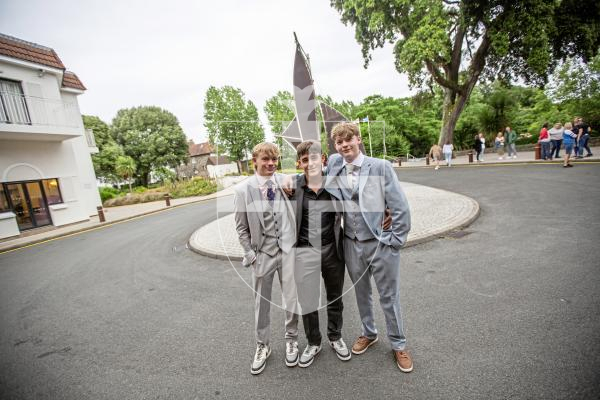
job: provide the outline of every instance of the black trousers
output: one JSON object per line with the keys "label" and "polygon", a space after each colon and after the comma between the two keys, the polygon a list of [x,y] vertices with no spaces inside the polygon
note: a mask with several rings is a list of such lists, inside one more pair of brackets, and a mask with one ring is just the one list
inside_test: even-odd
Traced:
{"label": "black trousers", "polygon": [[304,253],[312,252],[316,254],[320,253],[320,266],[318,259],[304,267],[306,259],[301,259],[300,268],[296,270],[296,282],[298,290],[298,299],[303,312],[302,319],[307,340],[310,345],[320,345],[322,338],[319,325],[319,313],[320,275],[323,279],[325,288],[327,303],[327,336],[330,341],[340,340],[343,321],[343,304],[342,297],[344,281],[345,267],[344,263],[338,259],[335,243],[319,248],[297,249],[300,258],[302,258],[303,250],[308,250]]}

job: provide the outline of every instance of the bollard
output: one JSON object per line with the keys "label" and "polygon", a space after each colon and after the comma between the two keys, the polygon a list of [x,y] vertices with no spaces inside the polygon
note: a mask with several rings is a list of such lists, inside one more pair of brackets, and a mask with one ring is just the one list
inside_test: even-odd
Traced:
{"label": "bollard", "polygon": [[105,216],[103,211],[103,207],[101,206],[97,206],[97,210],[99,219],[99,222],[105,222]]}
{"label": "bollard", "polygon": [[398,157],[398,166],[401,167],[402,166],[401,157]]}
{"label": "bollard", "polygon": [[469,151],[468,154],[468,161],[469,163],[473,163],[473,151]]}
{"label": "bollard", "polygon": [[430,165],[430,158],[428,154],[426,157],[426,164],[427,166]]}
{"label": "bollard", "polygon": [[168,193],[164,195],[165,200],[167,208],[171,206],[170,201],[170,196]]}
{"label": "bollard", "polygon": [[535,156],[535,160],[540,160],[541,158],[541,147],[540,143],[536,143],[535,148],[534,146]]}

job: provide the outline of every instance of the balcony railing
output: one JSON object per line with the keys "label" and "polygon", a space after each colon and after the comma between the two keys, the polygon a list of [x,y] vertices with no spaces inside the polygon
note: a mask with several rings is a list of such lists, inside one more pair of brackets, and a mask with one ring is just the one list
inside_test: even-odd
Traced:
{"label": "balcony railing", "polygon": [[8,92],[0,92],[0,123],[24,125],[33,125],[76,128],[82,126],[82,120],[76,103],[72,102],[65,102],[58,100],[24,95]]}

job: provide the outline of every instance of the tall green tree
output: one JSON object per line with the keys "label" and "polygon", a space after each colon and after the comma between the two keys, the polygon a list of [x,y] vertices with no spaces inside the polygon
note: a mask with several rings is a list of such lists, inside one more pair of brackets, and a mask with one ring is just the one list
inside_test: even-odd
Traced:
{"label": "tall green tree", "polygon": [[164,167],[175,168],[186,160],[188,148],[187,139],[177,119],[172,113],[155,106],[144,106],[119,110],[111,125],[111,132],[117,143],[123,147],[124,154],[134,159],[137,166],[135,175],[141,185],[148,186],[151,171]]}
{"label": "tall green tree", "polygon": [[[556,64],[551,56],[561,58],[574,54],[593,56],[598,50],[600,43],[599,15],[600,7],[593,2],[532,0],[517,1],[507,0],[462,1],[457,0],[331,0],[331,5],[341,13],[342,23],[355,25],[355,37],[361,45],[366,68],[371,58],[370,51],[389,42],[394,43],[396,69],[402,73],[407,73],[412,87],[426,87],[436,83],[444,90],[443,114],[438,143],[452,140],[456,124],[473,89],[481,76],[500,79],[508,82],[520,77],[529,83],[544,84],[549,70]],[[556,17],[561,15],[569,15],[569,28],[586,32],[582,37],[572,34],[564,34]]]}
{"label": "tall green tree", "polygon": [[279,91],[267,100],[263,109],[267,116],[272,132],[276,135],[280,135],[295,116],[295,111],[293,105],[293,97],[291,93],[287,91]]}
{"label": "tall green tree", "polygon": [[244,160],[253,147],[264,140],[264,130],[258,118],[258,112],[253,102],[245,99],[245,95],[241,89],[228,86],[217,88],[211,85],[206,93],[204,104],[204,124],[209,134],[209,140],[212,144],[224,149],[233,161],[237,161],[241,168],[241,160]]}
{"label": "tall green tree", "polygon": [[116,142],[110,133],[110,127],[97,116],[93,116],[83,115],[84,128],[92,130],[95,138],[96,145],[99,151],[97,154],[91,154],[95,172],[97,177],[106,181],[116,181],[117,176],[115,168],[117,157],[124,155],[123,150]]}
{"label": "tall green tree", "polygon": [[132,193],[132,183],[131,181],[136,171],[136,164],[133,158],[129,156],[119,156],[116,161],[115,168],[116,172],[120,178],[124,179],[128,182],[129,188],[129,192]]}

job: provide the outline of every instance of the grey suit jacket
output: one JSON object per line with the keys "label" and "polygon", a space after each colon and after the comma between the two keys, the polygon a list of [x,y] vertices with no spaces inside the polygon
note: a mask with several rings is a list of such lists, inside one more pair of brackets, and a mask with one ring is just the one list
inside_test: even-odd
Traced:
{"label": "grey suit jacket", "polygon": [[[409,205],[391,164],[387,161],[365,156],[360,172],[358,186],[359,203],[362,215],[373,235],[382,243],[398,249],[404,245],[409,232],[411,223]],[[326,189],[337,199],[343,201],[342,190],[346,177],[343,171],[343,158],[338,154],[332,154],[329,159]],[[382,223],[386,207],[390,209],[393,224],[389,230],[383,230]]]}
{"label": "grey suit jacket", "polygon": [[[296,236],[297,240],[300,236],[300,231],[302,219],[302,213],[304,193],[303,186],[306,182],[306,178],[304,174],[296,175],[295,190],[290,199],[295,205]],[[341,209],[336,214],[334,225],[334,230],[337,255],[339,259],[343,261],[344,252],[343,251],[343,232],[341,226]],[[337,206],[335,210],[338,210]]]}
{"label": "grey suit jacket", "polygon": [[[240,244],[244,251],[242,265],[246,267],[252,265],[263,245],[264,239],[264,221],[263,208],[266,203],[263,199],[256,176],[254,176],[234,187],[234,208],[236,227]],[[295,213],[289,200],[281,188],[281,182],[285,175],[276,173],[274,177],[275,183],[275,190],[279,192],[280,200],[275,202],[275,211],[282,213],[282,248],[283,252],[289,252],[295,242]],[[273,264],[261,259],[254,263],[254,271],[256,276],[262,276],[270,272]]]}

